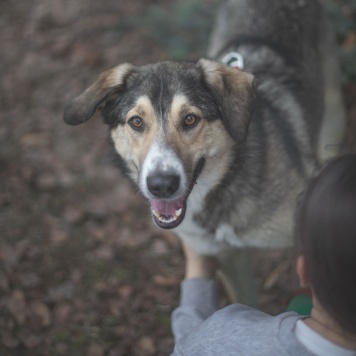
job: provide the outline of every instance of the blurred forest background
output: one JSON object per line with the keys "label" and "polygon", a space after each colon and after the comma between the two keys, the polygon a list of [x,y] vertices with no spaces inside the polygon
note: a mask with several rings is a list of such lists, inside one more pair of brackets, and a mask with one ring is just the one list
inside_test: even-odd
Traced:
{"label": "blurred forest background", "polygon": [[[184,267],[178,241],[172,234],[160,232],[153,225],[146,204],[114,167],[107,142],[107,130],[98,117],[79,127],[67,127],[62,120],[62,111],[67,100],[91,84],[102,70],[124,62],[140,65],[165,59],[196,59],[204,55],[219,0],[133,0],[37,0],[29,1],[1,0],[0,5],[0,111],[0,355],[86,355],[90,356],[143,355],[168,355],[172,349],[173,341],[170,329],[170,314],[179,301],[179,286]],[[329,0],[328,11],[337,33],[343,76],[343,87],[348,119],[347,148],[356,150],[356,0]],[[255,250],[254,255],[257,262],[256,281],[260,289],[261,309],[274,314],[283,311],[289,294],[296,286],[291,250]]]}

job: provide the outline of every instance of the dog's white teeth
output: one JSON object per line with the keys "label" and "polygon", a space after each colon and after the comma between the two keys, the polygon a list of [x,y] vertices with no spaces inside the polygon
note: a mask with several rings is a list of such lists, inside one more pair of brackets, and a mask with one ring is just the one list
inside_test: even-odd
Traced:
{"label": "dog's white teeth", "polygon": [[171,217],[167,218],[161,215],[159,215],[159,213],[153,210],[152,209],[153,214],[158,218],[158,220],[164,223],[170,223],[175,221],[176,219],[177,221],[178,216],[174,215],[175,216],[169,216]]}
{"label": "dog's white teeth", "polygon": [[158,218],[161,222],[166,223],[170,223],[174,221],[176,219],[172,218],[173,217],[167,219],[161,216]]}
{"label": "dog's white teeth", "polygon": [[182,208],[181,208],[176,211],[175,211],[174,215],[170,216],[171,217],[167,217],[163,215],[162,215],[157,211],[153,209],[152,210],[153,215],[158,218],[159,221],[167,224],[173,222],[177,220],[178,218],[182,213]]}
{"label": "dog's white teeth", "polygon": [[154,215],[158,218],[160,218],[160,216],[159,212],[155,211],[157,210],[152,209],[152,211],[153,215]]}

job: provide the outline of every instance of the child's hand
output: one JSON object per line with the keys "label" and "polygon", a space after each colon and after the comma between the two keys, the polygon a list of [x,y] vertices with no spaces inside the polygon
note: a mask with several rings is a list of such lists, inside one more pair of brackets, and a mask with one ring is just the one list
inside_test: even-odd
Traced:
{"label": "child's hand", "polygon": [[201,255],[194,251],[187,243],[183,241],[183,248],[184,254],[186,258],[186,271],[185,278],[210,278],[208,279],[214,278],[218,265],[217,260],[211,256]]}

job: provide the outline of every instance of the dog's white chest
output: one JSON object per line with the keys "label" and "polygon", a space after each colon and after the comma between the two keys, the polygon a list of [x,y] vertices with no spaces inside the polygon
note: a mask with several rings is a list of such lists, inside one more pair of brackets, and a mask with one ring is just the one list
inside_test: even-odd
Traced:
{"label": "dog's white chest", "polygon": [[207,192],[211,187],[214,182],[205,180],[203,185],[200,180],[200,183],[193,191],[189,199],[186,215],[184,221],[174,231],[193,248],[201,254],[214,254],[231,246],[231,242],[238,239],[232,228],[228,228],[228,224],[223,224],[217,228],[214,232],[209,228],[205,228],[198,224],[194,219],[194,215],[200,213],[204,207],[204,200]]}

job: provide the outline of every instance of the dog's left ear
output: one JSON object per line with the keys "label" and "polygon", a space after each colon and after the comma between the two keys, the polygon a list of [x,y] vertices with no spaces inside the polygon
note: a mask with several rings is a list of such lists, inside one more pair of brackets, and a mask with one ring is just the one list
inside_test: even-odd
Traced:
{"label": "dog's left ear", "polygon": [[249,124],[252,115],[254,98],[254,77],[253,75],[225,65],[220,63],[204,59],[200,59],[197,65],[202,68],[206,82],[218,105],[222,116],[222,120],[227,130],[235,141],[243,141],[246,137]]}

